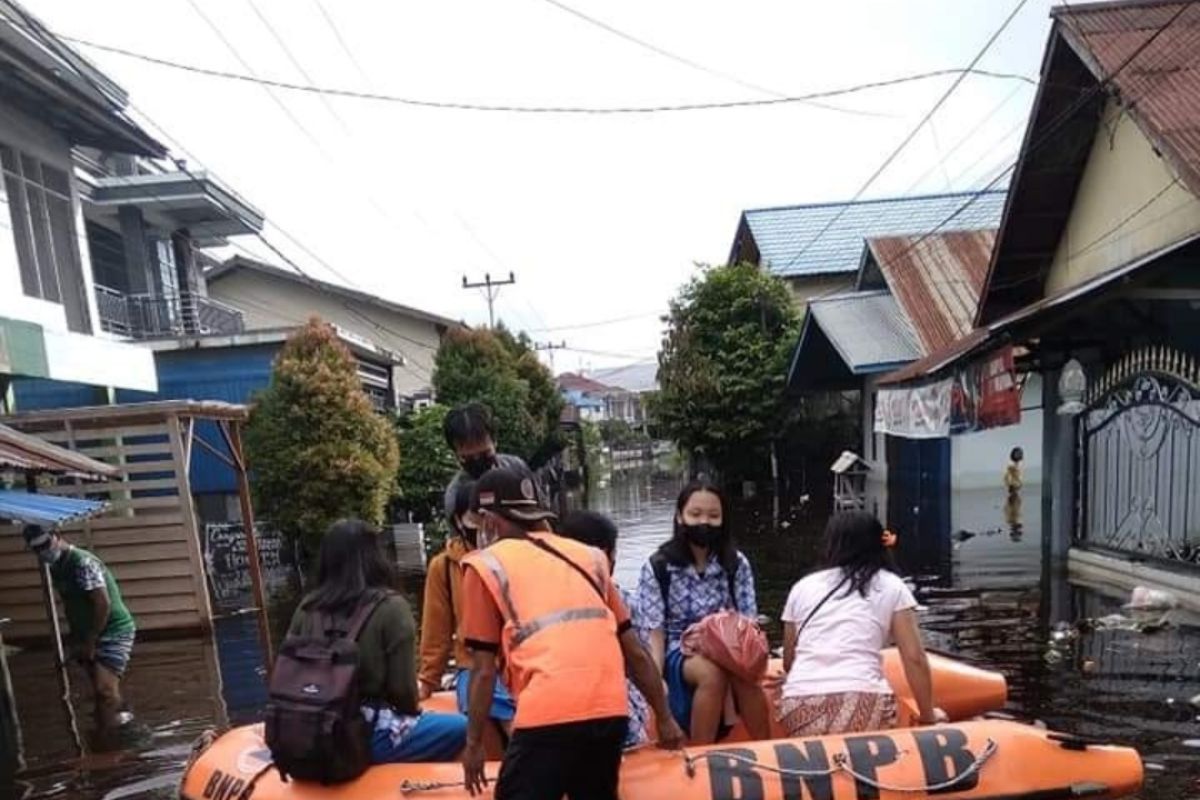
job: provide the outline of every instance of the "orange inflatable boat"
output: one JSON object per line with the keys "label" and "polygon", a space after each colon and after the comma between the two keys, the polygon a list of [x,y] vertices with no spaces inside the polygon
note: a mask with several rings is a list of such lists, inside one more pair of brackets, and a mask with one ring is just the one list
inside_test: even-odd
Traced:
{"label": "orange inflatable boat", "polygon": [[[721,744],[668,753],[649,747],[627,753],[622,765],[620,795],[627,800],[892,800],[939,796],[993,800],[1053,800],[1057,798],[1124,797],[1140,789],[1143,764],[1132,749],[1098,745],[1010,721],[966,719],[1001,707],[1007,698],[1004,677],[931,654],[936,701],[953,721],[945,725],[797,739],[780,738],[763,742],[746,741],[743,729]],[[466,800],[459,763],[378,765],[353,782],[332,786],[282,780],[271,765],[260,724],[232,729],[197,752],[185,773],[179,795],[186,800],[391,800],[399,797]],[[895,652],[885,656],[885,667],[903,715],[913,704]],[[428,707],[453,708],[452,696],[435,695]],[[494,778],[499,765],[492,763],[486,773]]]}

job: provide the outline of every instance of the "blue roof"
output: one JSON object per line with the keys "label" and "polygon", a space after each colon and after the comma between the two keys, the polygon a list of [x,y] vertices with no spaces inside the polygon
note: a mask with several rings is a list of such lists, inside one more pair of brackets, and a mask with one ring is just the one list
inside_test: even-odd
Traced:
{"label": "blue roof", "polygon": [[[859,268],[865,239],[869,237],[927,233],[945,223],[943,230],[972,230],[998,227],[1003,212],[1006,190],[970,192],[858,201],[746,210],[743,214],[761,258],[760,263],[774,274],[788,276],[854,272]],[[948,222],[944,222],[976,194],[977,199]]]}
{"label": "blue roof", "polygon": [[52,527],[77,519],[86,518],[102,511],[106,506],[104,502],[41,494],[32,494],[25,491],[13,490],[0,490],[0,518],[24,523],[37,524]]}

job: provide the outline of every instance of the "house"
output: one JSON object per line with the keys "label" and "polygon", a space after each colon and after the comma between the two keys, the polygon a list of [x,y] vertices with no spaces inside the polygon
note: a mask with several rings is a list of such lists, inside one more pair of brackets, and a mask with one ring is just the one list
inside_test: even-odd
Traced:
{"label": "house", "polygon": [[1041,477],[1041,389],[1036,377],[1023,386],[1020,425],[997,428],[965,424],[952,437],[949,431],[892,430],[876,422],[887,411],[879,402],[879,379],[971,334],[994,242],[993,228],[872,237],[863,242],[854,290],[811,301],[789,371],[790,392],[854,392],[862,412],[862,452],[869,463],[868,494],[872,509],[899,529],[931,542],[944,538],[952,530],[978,530],[996,525],[989,517],[993,502],[980,503],[977,492],[993,495],[1000,490],[1002,473],[1013,446],[1025,449],[1025,481],[1035,484]]}
{"label": "house", "polygon": [[9,409],[14,404],[10,385],[13,378],[29,377],[94,386],[153,390],[156,385],[153,355],[105,331],[94,260],[85,217],[94,189],[90,178],[77,170],[77,159],[83,152],[106,153],[123,162],[164,156],[166,148],[127,116],[124,91],[51,34],[16,3],[0,0],[0,213],[0,395]]}
{"label": "house", "polygon": [[610,419],[606,398],[611,389],[606,385],[582,375],[568,372],[558,376],[557,383],[566,405],[576,409],[578,420],[597,423]]}
{"label": "house", "polygon": [[315,314],[343,331],[392,354],[396,365],[391,379],[397,400],[418,401],[429,394],[434,360],[442,336],[447,330],[461,324],[451,319],[404,305],[355,289],[315,279],[248,258],[237,256],[211,268],[204,275],[209,298],[237,310],[244,318],[246,331],[269,330],[297,326]]}
{"label": "house", "polygon": [[574,373],[563,373],[557,379],[567,403],[580,409],[581,418],[593,421],[617,420],[639,428],[647,422],[644,399],[645,393],[657,390],[657,366],[653,364],[635,364],[625,366],[594,371],[590,377]]}
{"label": "house", "polygon": [[844,202],[822,203],[746,210],[741,215],[730,252],[728,263],[748,262],[757,265],[786,280],[801,306],[815,298],[850,290],[860,269],[864,240],[870,237],[920,233],[943,227],[967,230],[995,227],[998,223],[1004,200],[1004,191],[989,191],[981,193],[956,193]]}
{"label": "house", "polygon": [[1200,607],[1200,499],[1194,489],[1200,470],[1200,217],[1200,149],[1194,132],[1200,127],[1200,73],[1193,44],[1200,33],[1200,6],[1188,3],[1126,1],[1055,8],[1039,86],[970,334],[879,380],[880,403],[906,398],[910,408],[930,400],[928,426],[944,427],[954,408],[934,400],[957,375],[1006,361],[1041,379],[1043,456],[1042,521],[1049,555],[1066,560],[1073,574],[1126,587],[1145,581],[1173,588],[1185,604]]}

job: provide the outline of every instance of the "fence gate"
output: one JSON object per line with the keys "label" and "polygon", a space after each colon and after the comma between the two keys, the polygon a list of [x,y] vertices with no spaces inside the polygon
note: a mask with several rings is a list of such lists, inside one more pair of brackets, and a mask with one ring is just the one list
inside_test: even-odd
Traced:
{"label": "fence gate", "polygon": [[1148,558],[1200,566],[1200,374],[1196,360],[1168,347],[1150,347],[1131,353],[1109,369],[1090,391],[1087,407],[1079,416],[1079,505],[1075,538],[1077,544],[1108,549],[1143,559]]}

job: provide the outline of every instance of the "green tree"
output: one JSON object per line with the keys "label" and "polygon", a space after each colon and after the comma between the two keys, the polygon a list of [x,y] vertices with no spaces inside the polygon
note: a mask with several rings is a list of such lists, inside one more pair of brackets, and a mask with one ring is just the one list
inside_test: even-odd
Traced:
{"label": "green tree", "polygon": [[500,327],[496,330],[452,330],[445,335],[436,357],[433,383],[439,402],[449,406],[475,401],[483,403],[491,409],[497,425],[497,439],[502,450],[530,460],[558,446],[559,419],[563,405],[552,375],[538,360],[524,335],[517,337]]}
{"label": "green tree", "polygon": [[398,476],[398,499],[420,522],[433,522],[443,516],[445,488],[459,469],[456,458],[444,439],[443,422],[449,409],[446,405],[435,404],[401,417],[397,422],[397,433],[401,455]]}
{"label": "green tree", "polygon": [[376,412],[361,387],[354,358],[329,326],[315,317],[288,340],[276,360],[269,387],[258,396],[252,408],[246,432],[247,457],[253,472],[253,493],[258,512],[290,540],[299,540],[307,554],[314,553],[326,528],[340,517],[357,517],[378,524],[394,491],[398,464],[397,440],[388,421]]}
{"label": "green tree", "polygon": [[671,303],[667,331],[659,357],[659,391],[652,399],[652,413],[662,432],[691,455],[705,457],[728,477],[752,477],[766,473],[771,444],[787,430],[791,418],[785,398],[786,369],[798,334],[800,318],[785,282],[748,263],[706,268],[683,287]]}

